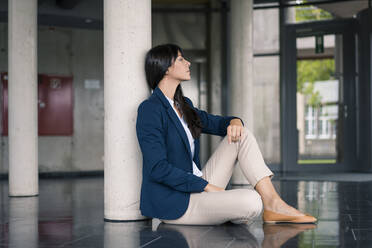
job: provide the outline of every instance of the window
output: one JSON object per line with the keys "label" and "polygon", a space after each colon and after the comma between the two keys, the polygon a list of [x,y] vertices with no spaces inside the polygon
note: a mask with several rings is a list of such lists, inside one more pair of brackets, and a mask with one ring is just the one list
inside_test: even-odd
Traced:
{"label": "window", "polygon": [[335,139],[336,135],[337,111],[336,112],[333,110],[337,109],[337,106],[329,105],[331,106],[326,106],[314,107],[307,105],[305,108],[305,139]]}

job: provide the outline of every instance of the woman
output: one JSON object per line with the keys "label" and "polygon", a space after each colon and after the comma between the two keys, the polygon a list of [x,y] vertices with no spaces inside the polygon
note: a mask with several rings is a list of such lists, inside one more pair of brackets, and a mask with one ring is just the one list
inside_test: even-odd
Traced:
{"label": "woman", "polygon": [[[194,107],[190,99],[184,96],[180,85],[182,81],[190,80],[190,63],[183,57],[183,53],[180,47],[170,44],[153,47],[146,55],[145,68],[147,83],[153,91],[152,95],[139,105],[136,127],[137,135],[143,157],[143,178],[141,192],[140,208],[143,215],[161,220],[166,223],[177,224],[205,225],[220,224],[229,221],[236,223],[243,223],[259,215],[264,205],[263,221],[268,222],[311,223],[317,220],[313,217],[302,213],[286,204],[278,195],[271,182],[272,173],[265,164],[255,139],[251,132],[243,127],[243,122],[237,117],[224,117],[209,114]],[[220,144],[205,166],[201,169],[199,158],[199,140],[201,132],[225,137]],[[237,159],[245,176],[254,189],[243,189],[225,190],[233,171]]]}

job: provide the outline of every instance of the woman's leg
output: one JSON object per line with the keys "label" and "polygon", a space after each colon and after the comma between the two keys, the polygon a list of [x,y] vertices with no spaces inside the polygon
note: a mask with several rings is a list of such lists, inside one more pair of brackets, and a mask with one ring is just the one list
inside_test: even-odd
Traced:
{"label": "woman's leg", "polygon": [[244,175],[250,184],[255,187],[260,180],[266,177],[271,177],[273,174],[264,161],[255,138],[249,130],[245,129],[245,134],[239,142],[229,144],[227,136],[223,139],[202,170],[204,179],[213,184],[222,188],[226,187],[231,177],[236,162],[238,161]]}
{"label": "woman's leg", "polygon": [[273,174],[267,166],[264,161],[256,140],[253,134],[246,128],[243,136],[239,142],[228,144],[228,140],[226,136],[220,144],[203,169],[203,178],[212,184],[214,184],[224,189],[231,177],[236,160],[238,160],[242,171],[248,181],[257,191],[261,196],[265,210],[270,210],[281,214],[297,216],[302,216],[303,214],[294,208],[288,205],[280,198],[273,185],[270,178]]}
{"label": "woman's leg", "polygon": [[[169,224],[209,225],[220,224],[229,221],[236,223],[241,223],[246,222],[259,215],[262,210],[262,201],[260,196],[255,189],[235,189],[219,192],[209,192],[195,193],[191,194],[188,208],[184,215],[180,218],[175,220],[161,220]],[[268,168],[264,162],[255,140],[251,140],[251,136],[240,144],[238,143],[228,144],[227,136],[223,139],[218,147],[202,170],[204,178],[210,183],[225,189],[231,177],[237,158],[241,164],[245,164],[244,169],[250,183],[254,186],[261,179],[272,175],[272,173]]]}
{"label": "woman's leg", "polygon": [[296,209],[290,206],[283,201],[276,191],[270,179],[270,178],[267,177],[258,182],[255,188],[259,194],[260,194],[263,201],[264,207],[265,210],[269,210],[278,213],[286,215],[295,216],[303,216],[305,215]]}
{"label": "woman's leg", "polygon": [[230,190],[218,192],[211,192],[193,193],[191,194],[188,208],[183,216],[175,220],[161,220],[165,223],[170,224],[195,225],[216,225],[231,221],[235,223],[244,223],[260,215],[262,208],[262,200],[258,193],[252,189],[233,189],[235,190]]}

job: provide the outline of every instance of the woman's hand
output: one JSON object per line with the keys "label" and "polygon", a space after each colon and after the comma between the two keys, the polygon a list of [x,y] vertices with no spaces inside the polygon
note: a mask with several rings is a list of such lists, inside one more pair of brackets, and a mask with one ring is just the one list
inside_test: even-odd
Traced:
{"label": "woman's hand", "polygon": [[224,189],[212,184],[208,184],[204,189],[204,191],[209,192],[217,192],[224,191]]}
{"label": "woman's hand", "polygon": [[230,125],[227,128],[228,141],[230,145],[231,143],[232,142],[236,142],[240,140],[244,133],[244,128],[242,123],[240,119],[233,119],[230,121]]}

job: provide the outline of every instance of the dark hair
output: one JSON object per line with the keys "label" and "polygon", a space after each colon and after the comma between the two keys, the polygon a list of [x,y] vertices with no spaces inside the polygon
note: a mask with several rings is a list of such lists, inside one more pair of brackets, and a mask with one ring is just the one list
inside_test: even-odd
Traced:
{"label": "dark hair", "polygon": [[[145,60],[145,67],[146,79],[148,84],[151,89],[155,89],[163,78],[166,73],[168,69],[175,61],[178,56],[179,51],[183,56],[183,51],[179,46],[172,44],[163,44],[165,45],[160,45],[153,48],[147,52]],[[201,133],[202,125],[200,118],[196,112],[186,101],[183,95],[181,84],[179,84],[175,91],[174,100],[176,104],[177,109],[182,113],[185,120],[187,124],[194,139],[199,138]]]}

